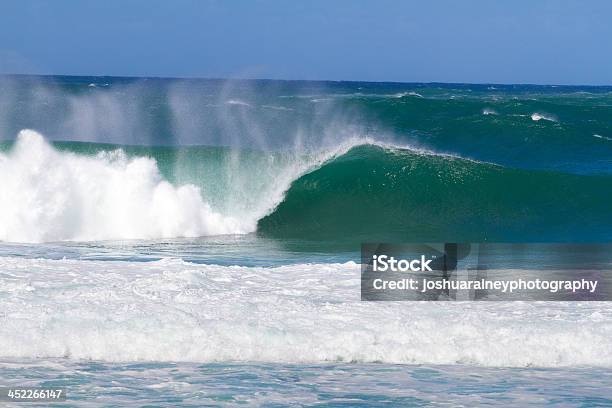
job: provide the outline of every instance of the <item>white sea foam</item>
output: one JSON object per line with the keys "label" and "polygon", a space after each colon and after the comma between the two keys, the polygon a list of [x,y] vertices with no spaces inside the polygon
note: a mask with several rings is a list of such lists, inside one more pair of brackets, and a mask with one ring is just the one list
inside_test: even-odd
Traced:
{"label": "white sea foam", "polygon": [[545,121],[557,122],[557,118],[552,115],[543,113],[536,113],[538,112],[531,114],[531,119],[534,121],[547,120]]}
{"label": "white sea foam", "polygon": [[40,134],[30,130],[23,130],[19,135],[15,146],[9,154],[0,154],[0,240],[27,242],[36,242],[56,240],[88,240],[196,236],[245,232],[250,227],[234,217],[225,216],[214,211],[201,196],[198,188],[194,185],[174,186],[162,178],[154,160],[146,157],[129,159],[120,151],[102,153],[94,157],[81,156],[56,150],[46,142]]}
{"label": "white sea foam", "polygon": [[498,115],[498,114],[495,110],[488,108],[484,108],[482,112],[483,115]]}
{"label": "white sea foam", "polygon": [[270,109],[274,110],[287,111],[293,111],[294,109],[283,106],[269,105],[261,105],[262,108]]}
{"label": "white sea foam", "polygon": [[472,364],[488,366],[571,366],[584,365],[612,367],[612,308],[606,302],[483,302],[461,303],[397,302],[360,302],[360,268],[356,263],[292,265],[272,268],[204,265],[189,264],[175,258],[145,263],[0,258],[0,357],[64,357],[113,361],[234,361],[303,362],[345,361],[429,364]]}
{"label": "white sea foam", "polygon": [[392,95],[396,98],[402,98],[408,96],[410,96],[422,98],[424,97],[422,95],[418,93],[413,91],[408,91],[410,92],[403,92]]}
{"label": "white sea foam", "polygon": [[251,107],[252,106],[248,103],[238,99],[231,99],[227,101],[226,100],[226,104],[231,105],[235,105],[247,107]]}
{"label": "white sea foam", "polygon": [[276,207],[282,200],[285,192],[294,180],[331,158],[344,153],[354,146],[373,141],[361,138],[348,139],[325,151],[315,154],[299,155],[274,167],[273,162],[265,163],[265,168],[258,170],[259,182],[255,186],[251,178],[243,179],[244,175],[230,173],[227,177],[231,185],[219,194],[226,194],[223,209],[211,206],[212,197],[205,197],[198,186],[190,184],[175,186],[163,178],[154,159],[147,157],[128,157],[120,150],[87,156],[56,150],[39,134],[31,130],[22,130],[13,148],[9,153],[0,153],[0,241],[25,242],[42,242],[68,240],[142,239],[248,233],[254,231],[258,220]]}

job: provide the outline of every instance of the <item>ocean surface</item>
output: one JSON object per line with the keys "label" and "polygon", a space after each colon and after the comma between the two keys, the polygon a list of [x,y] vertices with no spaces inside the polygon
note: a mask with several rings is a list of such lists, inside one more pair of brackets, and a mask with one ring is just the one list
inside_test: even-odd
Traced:
{"label": "ocean surface", "polygon": [[612,242],[612,87],[207,80],[8,76],[0,81],[0,385],[67,386],[70,406],[212,405],[435,406],[513,405],[610,406],[612,382],[612,307],[605,302],[361,302],[359,245],[363,242],[518,242],[599,243]]}

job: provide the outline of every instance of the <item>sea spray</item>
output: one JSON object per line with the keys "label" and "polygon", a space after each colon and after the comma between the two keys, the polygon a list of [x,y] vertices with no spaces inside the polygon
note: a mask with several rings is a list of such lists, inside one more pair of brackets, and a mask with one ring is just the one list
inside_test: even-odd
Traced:
{"label": "sea spray", "polygon": [[13,150],[8,154],[0,154],[0,182],[2,189],[0,196],[0,239],[8,241],[35,242],[58,240],[91,240],[171,237],[237,233],[247,232],[253,224],[215,212],[200,194],[199,188],[193,185],[174,186],[162,178],[154,160],[146,157],[128,159],[121,151],[105,152],[91,157],[56,151],[36,132],[24,130],[19,135]]}
{"label": "sea spray", "polygon": [[[365,139],[350,139],[330,150],[307,153],[285,152],[273,153],[214,148],[148,150],[145,154],[128,155],[126,151],[136,149],[91,145],[71,145],[76,152],[54,148],[36,131],[22,130],[11,150],[0,154],[0,182],[3,187],[0,194],[0,240],[18,242],[39,242],[69,240],[147,239],[248,233],[255,231],[258,220],[276,207],[293,181],[314,168],[362,143],[368,143]],[[156,151],[161,162],[150,156]]]}

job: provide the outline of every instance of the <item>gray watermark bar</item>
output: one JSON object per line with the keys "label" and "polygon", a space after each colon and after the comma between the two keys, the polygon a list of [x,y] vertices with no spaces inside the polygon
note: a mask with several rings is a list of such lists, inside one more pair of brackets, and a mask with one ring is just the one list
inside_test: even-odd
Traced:
{"label": "gray watermark bar", "polygon": [[464,301],[473,300],[496,301],[612,301],[612,244],[513,244],[465,243],[401,244],[371,243],[361,245],[361,299],[365,301],[396,301],[400,300],[421,301]]}
{"label": "gray watermark bar", "polygon": [[61,387],[21,387],[17,386],[15,387],[0,387],[0,402],[53,402],[66,401],[67,397],[66,389]]}

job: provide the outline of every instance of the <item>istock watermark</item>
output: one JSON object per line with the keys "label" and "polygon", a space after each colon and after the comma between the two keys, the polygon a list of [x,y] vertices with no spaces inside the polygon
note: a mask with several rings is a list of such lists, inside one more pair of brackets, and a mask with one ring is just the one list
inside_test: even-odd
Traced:
{"label": "istock watermark", "polygon": [[434,301],[453,300],[588,301],[603,301],[612,300],[612,244],[506,244],[472,243],[402,244],[371,243],[362,245],[361,298],[366,301],[387,301],[410,300]]}

